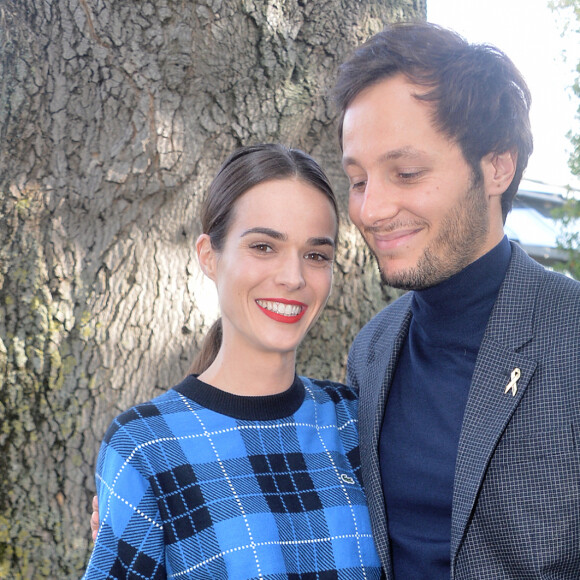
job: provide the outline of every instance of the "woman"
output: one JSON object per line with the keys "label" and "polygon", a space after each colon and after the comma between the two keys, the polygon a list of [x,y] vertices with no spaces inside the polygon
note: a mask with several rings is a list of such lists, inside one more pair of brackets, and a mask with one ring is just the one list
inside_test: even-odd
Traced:
{"label": "woman", "polygon": [[364,493],[360,484],[355,392],[343,385],[295,376],[296,349],[324,307],[330,291],[338,225],[337,203],[325,174],[308,155],[276,144],[242,148],[227,159],[210,187],[201,215],[203,232],[195,244],[202,271],[215,282],[222,316],[209,334],[189,376],[168,392],[119,416],[108,430],[98,457],[97,481],[101,519],[98,535],[85,578],[325,578],[380,578],[380,565],[374,547]]}

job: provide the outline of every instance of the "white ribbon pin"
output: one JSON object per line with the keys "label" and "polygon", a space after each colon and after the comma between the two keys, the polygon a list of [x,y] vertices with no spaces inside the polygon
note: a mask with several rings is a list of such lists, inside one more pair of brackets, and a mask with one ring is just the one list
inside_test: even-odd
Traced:
{"label": "white ribbon pin", "polygon": [[521,376],[521,372],[519,368],[515,368],[511,374],[510,381],[505,388],[504,394],[507,394],[511,389],[512,393],[512,396],[515,396],[517,392],[517,383]]}

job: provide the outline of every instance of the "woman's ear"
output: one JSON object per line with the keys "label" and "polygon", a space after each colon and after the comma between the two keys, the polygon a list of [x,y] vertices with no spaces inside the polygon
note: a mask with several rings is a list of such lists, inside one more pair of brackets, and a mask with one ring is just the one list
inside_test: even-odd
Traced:
{"label": "woman's ear", "polygon": [[507,151],[502,153],[490,153],[482,159],[481,166],[484,179],[485,191],[490,196],[501,196],[505,192],[512,182],[516,171],[517,161],[517,151]]}
{"label": "woman's ear", "polygon": [[201,234],[196,241],[196,250],[200,266],[204,274],[215,281],[216,261],[216,252],[212,246],[210,236],[207,234]]}

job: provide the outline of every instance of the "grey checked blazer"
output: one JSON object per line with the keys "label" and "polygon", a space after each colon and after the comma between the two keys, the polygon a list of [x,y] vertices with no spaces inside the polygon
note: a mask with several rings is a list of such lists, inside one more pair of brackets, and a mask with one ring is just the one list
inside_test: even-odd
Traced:
{"label": "grey checked blazer", "polygon": [[[580,579],[580,283],[546,270],[527,256],[518,246],[512,244],[512,258],[489,321],[478,355],[464,417],[457,456],[452,513],[451,548],[451,578],[458,580]],[[388,579],[392,579],[389,543],[378,456],[378,442],[385,403],[399,352],[409,329],[411,293],[407,293],[373,318],[357,336],[349,354],[348,381],[360,391],[359,420],[362,472],[368,498],[375,540]],[[504,391],[515,368],[521,371],[516,393]]]}

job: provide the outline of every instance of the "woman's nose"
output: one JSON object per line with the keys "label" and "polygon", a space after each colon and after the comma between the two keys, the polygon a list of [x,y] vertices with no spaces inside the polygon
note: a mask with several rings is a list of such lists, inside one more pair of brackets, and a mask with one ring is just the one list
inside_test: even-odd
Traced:
{"label": "woman's nose", "polygon": [[294,290],[302,288],[305,284],[304,274],[303,270],[304,264],[302,256],[292,254],[291,256],[290,254],[281,259],[276,275],[276,282],[285,286],[289,289]]}

